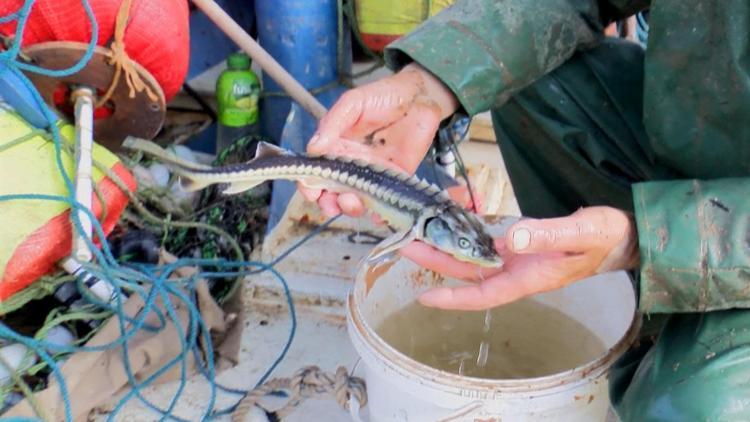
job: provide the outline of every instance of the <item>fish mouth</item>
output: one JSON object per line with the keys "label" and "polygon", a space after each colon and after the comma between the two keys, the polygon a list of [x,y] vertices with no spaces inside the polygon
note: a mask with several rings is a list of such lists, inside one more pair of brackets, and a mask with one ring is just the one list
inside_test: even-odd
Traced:
{"label": "fish mouth", "polygon": [[497,259],[491,260],[484,260],[476,264],[478,265],[489,268],[499,268],[503,266],[504,265],[504,261],[502,259],[498,258]]}
{"label": "fish mouth", "polygon": [[455,258],[461,261],[479,266],[489,268],[499,268],[504,265],[504,261],[499,256],[491,258],[481,258],[459,257]]}

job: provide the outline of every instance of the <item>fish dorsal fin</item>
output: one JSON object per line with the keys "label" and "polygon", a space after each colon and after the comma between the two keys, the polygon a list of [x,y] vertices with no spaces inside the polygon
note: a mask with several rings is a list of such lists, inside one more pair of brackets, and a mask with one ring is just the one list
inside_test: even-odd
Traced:
{"label": "fish dorsal fin", "polygon": [[267,142],[262,141],[258,143],[254,159],[271,157],[287,155],[294,155],[294,153],[288,150],[272,144]]}

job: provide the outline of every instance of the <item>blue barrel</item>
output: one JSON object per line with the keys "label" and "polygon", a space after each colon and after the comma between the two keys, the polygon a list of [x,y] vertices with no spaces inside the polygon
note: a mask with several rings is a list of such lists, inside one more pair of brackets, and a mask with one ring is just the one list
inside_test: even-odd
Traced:
{"label": "blue barrel", "polygon": [[[309,91],[338,80],[337,57],[338,27],[336,0],[255,0],[255,9],[259,43],[299,82]],[[263,99],[261,103],[261,126],[264,133],[279,142],[283,126],[290,108],[290,98],[270,96]],[[330,107],[343,90],[339,87],[322,93],[315,95],[326,107]],[[269,76],[263,75],[263,92],[280,92],[283,90]],[[347,35],[344,48],[346,72],[350,72],[351,62],[351,50]]]}
{"label": "blue barrel", "polygon": [[[255,7],[259,43],[302,85],[310,91],[338,80],[338,17],[336,0],[255,0]],[[260,104],[261,130],[283,147],[299,152],[304,152],[308,141],[317,127],[317,120],[295,103],[297,111],[287,123],[292,101],[288,96],[272,96],[265,96]],[[267,230],[272,230],[284,214],[289,201],[297,188],[292,182],[280,180],[274,181]],[[346,89],[340,85],[314,95],[328,109]],[[351,44],[348,28],[344,28],[343,52],[344,70],[348,74],[351,70]],[[281,88],[265,73],[262,80],[264,93],[281,93]]]}

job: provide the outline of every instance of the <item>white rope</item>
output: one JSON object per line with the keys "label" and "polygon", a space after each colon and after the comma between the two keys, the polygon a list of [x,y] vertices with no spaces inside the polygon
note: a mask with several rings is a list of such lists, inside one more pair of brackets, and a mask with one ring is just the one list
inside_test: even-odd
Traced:
{"label": "white rope", "polygon": [[357,411],[366,404],[366,388],[363,380],[349,375],[346,368],[342,366],[337,369],[336,373],[332,375],[320,370],[317,366],[308,366],[300,369],[290,378],[277,378],[270,380],[247,394],[238,404],[231,418],[232,422],[246,422],[248,414],[258,403],[264,397],[274,392],[285,390],[290,392],[290,397],[286,404],[274,412],[281,418],[285,417],[307,398],[327,394],[332,394],[338,403],[343,409],[351,411],[356,405]]}

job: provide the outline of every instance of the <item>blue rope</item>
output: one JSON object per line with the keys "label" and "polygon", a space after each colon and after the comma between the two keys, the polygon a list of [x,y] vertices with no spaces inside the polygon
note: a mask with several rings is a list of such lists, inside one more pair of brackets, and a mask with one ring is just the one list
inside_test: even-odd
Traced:
{"label": "blue rope", "polygon": [[17,12],[14,12],[4,16],[0,16],[0,24],[3,24],[11,22],[18,19],[19,15],[19,11],[15,11]]}
{"label": "blue rope", "polygon": [[[317,235],[336,219],[331,219],[294,244],[270,263],[239,261],[196,259],[179,259],[174,263],[159,267],[139,266],[121,266],[113,256],[102,227],[94,214],[75,199],[73,180],[64,170],[62,141],[59,118],[45,107],[43,99],[23,71],[54,77],[65,77],[80,71],[90,61],[98,41],[98,25],[88,0],[81,1],[93,33],[83,57],[70,68],[59,70],[44,69],[18,60],[25,28],[35,0],[26,0],[18,11],[0,17],[0,23],[17,22],[14,43],[9,49],[0,53],[0,63],[6,64],[30,91],[49,124],[55,151],[55,161],[68,195],[46,195],[33,193],[9,195],[0,195],[0,202],[15,201],[48,201],[65,203],[70,209],[71,222],[79,234],[83,232],[79,212],[83,212],[93,222],[93,233],[100,241],[100,248],[96,247],[92,238],[84,238],[97,263],[81,263],[86,271],[110,284],[117,294],[114,303],[105,302],[89,293],[79,280],[79,289],[87,301],[99,311],[113,312],[112,320],[116,322],[120,336],[108,344],[96,346],[63,346],[50,343],[41,338],[24,336],[0,324],[0,338],[22,344],[34,352],[48,366],[59,387],[67,422],[73,420],[70,394],[59,367],[47,350],[62,354],[85,352],[100,352],[120,348],[130,390],[116,405],[108,419],[113,420],[127,403],[135,398],[166,420],[185,421],[172,414],[186,386],[189,358],[194,355],[201,376],[210,384],[211,392],[201,420],[209,420],[232,411],[236,405],[224,410],[214,410],[218,391],[234,394],[246,394],[246,391],[224,387],[215,382],[215,367],[211,337],[198,309],[195,288],[196,280],[253,275],[269,271],[283,287],[291,322],[286,342],[276,358],[256,383],[256,387],[264,383],[287,355],[295,336],[297,328],[296,313],[288,283],[274,267],[305,242]],[[180,353],[147,378],[138,381],[130,364],[129,341],[142,332],[158,332],[169,325],[174,326],[180,340]],[[166,408],[161,408],[144,397],[143,389],[154,383],[158,378],[179,365],[179,385]],[[123,309],[125,292],[138,296],[143,302],[143,306],[137,316],[126,315]],[[183,266],[194,266],[200,270],[190,278],[173,277],[174,271]],[[187,310],[187,319],[184,324],[179,320],[178,307]],[[36,420],[30,418],[2,418],[8,421],[23,421]],[[206,350],[204,357],[199,346],[200,338]],[[158,321],[158,325],[145,322],[150,317]],[[218,268],[220,271],[204,271],[203,268]]]}

